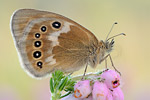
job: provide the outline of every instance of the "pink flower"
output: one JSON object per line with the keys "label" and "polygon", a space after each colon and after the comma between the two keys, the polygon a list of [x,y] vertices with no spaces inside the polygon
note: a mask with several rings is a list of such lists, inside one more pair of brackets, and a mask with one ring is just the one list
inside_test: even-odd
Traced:
{"label": "pink flower", "polygon": [[113,89],[112,94],[113,96],[113,100],[124,100],[124,95],[120,87],[116,87],[118,88]]}
{"label": "pink flower", "polygon": [[113,100],[113,98],[110,90],[106,98],[106,100]]}
{"label": "pink flower", "polygon": [[93,86],[92,97],[93,95],[93,100],[106,100],[107,95],[109,94],[109,90],[106,85],[106,84],[102,82],[96,81]]}
{"label": "pink flower", "polygon": [[92,97],[93,96],[89,96],[88,98],[81,99],[84,100],[93,100]]}
{"label": "pink flower", "polygon": [[85,80],[83,81],[79,81],[79,82],[75,84],[74,89],[74,97],[77,98],[85,98],[89,96],[89,95],[92,91],[92,87],[90,85],[90,81],[89,80]]}
{"label": "pink flower", "polygon": [[83,100],[80,98],[75,98],[73,94],[71,94],[61,99],[62,100]]}
{"label": "pink flower", "polygon": [[107,70],[101,74],[101,78],[106,80],[104,80],[104,81],[108,88],[112,89],[118,87],[120,84],[120,76],[116,71],[112,70]]}

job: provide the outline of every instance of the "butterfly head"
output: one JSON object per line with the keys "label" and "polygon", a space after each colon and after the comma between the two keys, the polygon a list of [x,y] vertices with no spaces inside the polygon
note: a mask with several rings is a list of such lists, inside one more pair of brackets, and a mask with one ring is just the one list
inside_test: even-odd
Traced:
{"label": "butterfly head", "polygon": [[112,41],[107,41],[103,42],[105,41],[100,41],[100,48],[104,50],[106,50],[104,51],[108,53],[112,51],[114,44],[114,39],[110,40]]}
{"label": "butterfly head", "polygon": [[102,48],[108,53],[112,51],[114,44],[114,38],[118,36],[123,35],[125,36],[127,34],[121,33],[116,35],[115,35],[109,38],[107,37],[105,41],[102,41],[100,42],[101,46],[100,47]]}
{"label": "butterfly head", "polygon": [[112,41],[106,41],[105,44],[106,48],[106,52],[111,52],[113,48],[114,44],[114,39],[110,40]]}

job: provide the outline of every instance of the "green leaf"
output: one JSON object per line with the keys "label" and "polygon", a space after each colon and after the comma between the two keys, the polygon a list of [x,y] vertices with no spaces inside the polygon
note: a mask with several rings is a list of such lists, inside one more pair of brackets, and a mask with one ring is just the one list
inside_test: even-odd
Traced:
{"label": "green leaf", "polygon": [[[50,90],[52,94],[52,100],[57,100],[70,94],[71,93],[73,93],[74,89],[74,85],[76,82],[72,80],[70,75],[66,76],[64,74],[62,71],[56,70],[58,71],[56,71],[52,73],[52,77],[50,79]],[[68,92],[66,94],[62,96],[62,93],[63,91]]]}
{"label": "green leaf", "polygon": [[52,73],[52,77],[55,77],[55,75],[56,74]]}
{"label": "green leaf", "polygon": [[69,87],[65,87],[64,91],[68,92],[69,91],[74,91],[74,87],[71,87],[67,86]]}
{"label": "green leaf", "polygon": [[68,77],[65,77],[61,82],[59,86],[59,91],[62,91],[66,85],[68,80]]}
{"label": "green leaf", "polygon": [[70,94],[72,93],[70,92],[69,92],[64,95],[60,97],[60,99],[65,97],[69,95]]}
{"label": "green leaf", "polygon": [[51,78],[50,81],[50,87],[51,93],[54,93],[54,87],[53,84],[54,86],[53,82],[53,78]]}

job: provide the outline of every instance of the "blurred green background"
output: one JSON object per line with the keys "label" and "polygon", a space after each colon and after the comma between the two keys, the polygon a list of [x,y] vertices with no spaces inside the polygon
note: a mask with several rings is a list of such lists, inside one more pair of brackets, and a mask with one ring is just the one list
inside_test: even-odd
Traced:
{"label": "blurred green background", "polygon": [[[50,11],[53,12],[58,13],[70,18],[75,21],[79,23],[94,33],[99,40],[104,39],[110,30],[112,24],[116,21],[120,24],[116,25],[111,34],[111,36],[122,32],[126,33],[127,37],[119,37],[115,38],[115,46],[113,52],[111,53],[115,65],[122,74],[122,88],[125,95],[125,100],[150,100],[150,66],[150,33],[150,0],[0,0],[0,60],[0,100],[49,100],[50,96],[49,87],[49,78],[42,80],[37,80],[32,78],[26,74],[20,66],[17,53],[14,44],[9,25],[11,16],[15,10],[22,8],[31,8]],[[88,68],[88,72],[100,70],[104,68],[104,63],[100,64],[102,65],[98,65],[96,69]],[[75,73],[75,74],[79,74],[83,73],[83,69]],[[110,69],[112,67],[109,62]]]}

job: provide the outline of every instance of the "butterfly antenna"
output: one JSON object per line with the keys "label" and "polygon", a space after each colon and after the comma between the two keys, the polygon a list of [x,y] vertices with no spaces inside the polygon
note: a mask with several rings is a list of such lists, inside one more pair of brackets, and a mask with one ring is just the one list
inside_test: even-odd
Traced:
{"label": "butterfly antenna", "polygon": [[113,23],[113,24],[106,38],[106,42],[108,38],[115,24],[119,24],[117,22]]}
{"label": "butterfly antenna", "polygon": [[118,34],[107,39],[106,41],[107,41],[115,37],[122,35],[126,36],[126,34],[125,33],[122,33]]}

